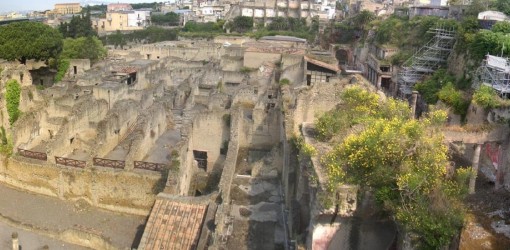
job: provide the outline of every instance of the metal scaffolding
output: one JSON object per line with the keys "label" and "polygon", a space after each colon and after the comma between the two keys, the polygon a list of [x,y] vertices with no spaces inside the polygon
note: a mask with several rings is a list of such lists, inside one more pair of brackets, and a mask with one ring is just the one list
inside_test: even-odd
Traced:
{"label": "metal scaffolding", "polygon": [[499,95],[503,97],[510,97],[510,60],[507,58],[500,57],[489,55],[488,54],[482,62],[481,66],[477,69],[476,74],[474,81],[473,87],[477,88],[483,84],[491,87],[496,90]]}
{"label": "metal scaffolding", "polygon": [[411,94],[414,84],[422,80],[424,76],[432,74],[438,69],[446,64],[446,61],[452,49],[455,42],[455,32],[453,29],[437,28],[432,28],[427,32],[435,34],[434,36],[426,45],[422,47],[410,58],[405,63],[403,69],[399,72],[398,79],[399,89],[402,95],[406,95]]}

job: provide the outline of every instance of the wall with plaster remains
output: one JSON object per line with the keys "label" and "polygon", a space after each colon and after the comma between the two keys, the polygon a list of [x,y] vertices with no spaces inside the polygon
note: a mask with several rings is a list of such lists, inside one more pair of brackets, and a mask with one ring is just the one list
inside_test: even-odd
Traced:
{"label": "wall with plaster remains", "polygon": [[162,190],[161,174],[149,171],[130,172],[107,169],[81,169],[57,166],[51,163],[28,160],[15,156],[8,159],[5,166],[0,169],[0,181],[20,189],[28,191],[74,201],[79,200],[83,200],[92,205],[114,211],[143,215],[147,215],[154,202],[156,194]]}

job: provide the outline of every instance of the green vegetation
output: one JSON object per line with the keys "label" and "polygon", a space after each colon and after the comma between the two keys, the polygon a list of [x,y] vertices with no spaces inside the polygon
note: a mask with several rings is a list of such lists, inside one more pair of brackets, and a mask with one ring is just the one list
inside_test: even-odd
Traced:
{"label": "green vegetation", "polygon": [[9,117],[9,122],[12,126],[15,123],[21,114],[21,112],[19,109],[20,100],[21,88],[20,84],[15,80],[11,79],[11,80],[7,81],[6,86],[6,94],[5,94],[7,110]]}
{"label": "green vegetation", "polygon": [[180,23],[180,16],[177,14],[173,12],[170,12],[163,15],[151,15],[151,20],[152,24],[156,25],[169,26],[178,26]]}
{"label": "green vegetation", "polygon": [[88,37],[97,36],[97,34],[92,27],[92,25],[90,13],[90,9],[87,9],[86,14],[78,15],[73,16],[69,23],[66,22],[59,25],[58,29],[62,34],[65,38],[69,38]]}
{"label": "green vegetation", "polygon": [[506,15],[510,15],[510,2],[506,0],[496,0],[495,3],[495,7],[500,11],[506,14]]}
{"label": "green vegetation", "polygon": [[163,29],[165,28],[151,26],[143,30],[134,31],[130,33],[124,34],[119,31],[113,34],[107,36],[101,37],[102,42],[107,45],[112,45],[116,48],[123,48],[128,42],[149,43],[154,43],[164,41],[172,41],[177,40],[178,31],[174,29]]}
{"label": "green vegetation", "polygon": [[419,92],[428,104],[435,104],[439,100],[438,93],[447,83],[451,82],[455,82],[455,77],[452,75],[447,73],[445,69],[441,69],[436,71],[433,75],[427,78],[423,81],[415,85],[415,90],[419,91]]}
{"label": "green vegetation", "polygon": [[506,33],[500,32],[496,32],[488,30],[481,30],[475,34],[471,43],[468,44],[468,50],[473,60],[477,61],[481,61],[488,53],[492,55],[506,56],[510,56],[510,37]]}
{"label": "green vegetation", "polygon": [[13,149],[14,145],[13,147],[12,139],[9,137],[8,136],[4,126],[1,126],[0,129],[0,153],[8,157],[11,155],[12,155]]}
{"label": "green vegetation", "polygon": [[452,176],[447,176],[445,166],[448,166],[448,149],[438,128],[446,121],[447,113],[443,111],[433,111],[421,120],[410,119],[410,110],[407,103],[392,99],[382,100],[378,95],[356,87],[344,89],[340,96],[342,104],[332,111],[325,114],[335,124],[341,124],[334,133],[327,130],[329,124],[316,123],[318,134],[324,138],[334,138],[329,142],[334,144],[334,149],[322,157],[321,162],[327,168],[329,183],[326,191],[330,199],[334,199],[337,185],[344,183],[360,185],[360,193],[369,190],[373,193],[379,205],[407,231],[416,236],[420,249],[439,249],[448,245],[463,224],[463,210],[460,200],[466,193],[470,169],[460,169]]}
{"label": "green vegetation", "polygon": [[131,5],[133,9],[150,9],[155,10],[155,11],[160,9],[160,3],[156,2],[151,2],[153,3],[132,3]]}
{"label": "green vegetation", "polygon": [[24,64],[28,59],[45,60],[52,58],[56,58],[62,49],[62,36],[58,31],[43,23],[31,22],[18,22],[3,26],[0,26],[0,58],[2,58],[10,61],[17,60]]}
{"label": "green vegetation", "polygon": [[243,33],[249,31],[253,28],[253,18],[244,16],[238,16],[234,18],[232,22],[228,23],[228,25],[232,30],[233,31],[240,33]]}
{"label": "green vegetation", "polygon": [[503,106],[508,107],[510,103],[509,104],[510,101],[506,100],[504,100],[498,96],[495,90],[491,87],[485,85],[481,85],[474,93],[473,95],[473,99],[474,103],[475,103],[486,109],[490,109],[502,107]]}
{"label": "green vegetation", "polygon": [[453,112],[463,117],[467,114],[467,110],[471,101],[463,91],[456,89],[454,85],[450,81],[437,93],[438,98],[449,106],[453,108]]}
{"label": "green vegetation", "polygon": [[183,28],[182,31],[187,32],[193,32],[198,33],[196,32],[216,33],[223,33],[223,29],[224,21],[220,20],[215,23],[214,22],[200,23],[199,23],[192,21],[187,22]]}
{"label": "green vegetation", "polygon": [[93,62],[106,57],[107,52],[102,43],[97,37],[82,37],[74,39],[70,38],[65,38],[64,43],[63,50],[59,58],[68,59],[89,59]]}
{"label": "green vegetation", "polygon": [[[62,59],[58,61],[58,63],[57,72],[55,76],[55,83],[57,83],[61,81],[65,75],[70,65],[70,64],[69,60],[63,59]],[[38,86],[40,86],[39,84]]]}
{"label": "green vegetation", "polygon": [[279,81],[280,86],[288,85],[290,84],[290,80],[288,79],[284,78]]}

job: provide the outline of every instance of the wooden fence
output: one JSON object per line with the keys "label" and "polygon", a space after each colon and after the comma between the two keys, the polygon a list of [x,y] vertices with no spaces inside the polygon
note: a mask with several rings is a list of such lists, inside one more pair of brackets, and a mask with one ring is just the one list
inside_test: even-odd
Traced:
{"label": "wooden fence", "polygon": [[114,160],[101,158],[93,158],[93,165],[98,166],[109,167],[111,168],[124,169],[125,165],[125,161],[118,160]]}
{"label": "wooden fence", "polygon": [[59,157],[55,156],[55,160],[57,164],[59,164],[67,166],[82,168],[85,168],[86,166],[86,161],[77,160],[61,157]]}
{"label": "wooden fence", "polygon": [[155,171],[162,171],[167,166],[166,164],[156,163],[147,162],[139,161],[134,161],[134,166],[135,168],[148,170]]}
{"label": "wooden fence", "polygon": [[47,155],[46,153],[31,151],[18,148],[18,152],[21,156],[29,158],[36,159],[40,160],[47,161]]}

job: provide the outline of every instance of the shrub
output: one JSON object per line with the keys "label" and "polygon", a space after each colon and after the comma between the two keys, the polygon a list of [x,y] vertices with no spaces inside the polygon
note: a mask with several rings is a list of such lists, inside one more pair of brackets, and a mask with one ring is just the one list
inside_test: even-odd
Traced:
{"label": "shrub", "polygon": [[500,106],[500,102],[498,101],[498,97],[496,91],[492,88],[488,86],[484,85],[477,89],[473,95],[473,101],[478,105],[486,109],[490,109],[495,108]]}
{"label": "shrub", "polygon": [[455,89],[454,85],[450,82],[448,82],[438,93],[438,97],[440,100],[444,102],[448,105],[453,108],[454,113],[463,116],[467,114],[467,110],[469,106],[470,101],[467,99],[462,91]]}
{"label": "shrub", "polygon": [[57,73],[55,77],[55,83],[57,83],[61,81],[65,75],[70,65],[70,63],[68,60],[64,59],[63,59],[59,61],[58,66]]}
{"label": "shrub", "polygon": [[20,84],[15,80],[8,80],[6,86],[6,101],[7,111],[9,115],[9,121],[11,125],[18,119],[21,114],[21,112],[19,109],[20,100],[21,88]]}
{"label": "shrub", "polygon": [[290,84],[290,80],[289,80],[285,78],[284,78],[280,80],[280,83],[279,81],[280,86],[289,85]]}

